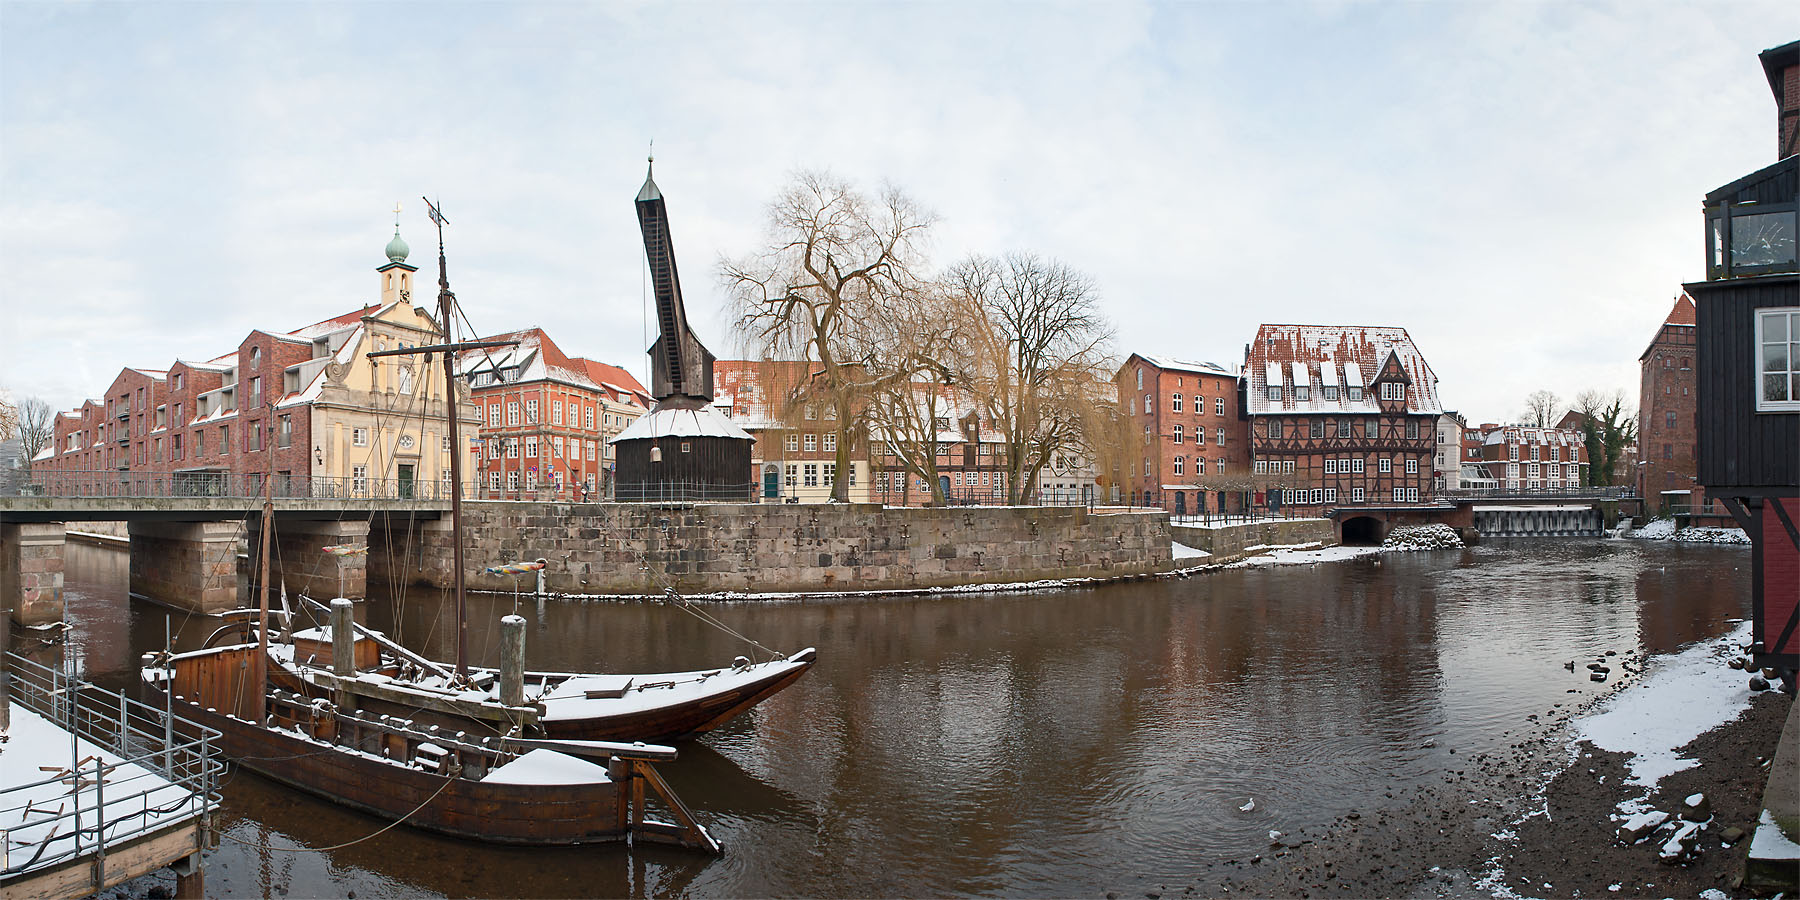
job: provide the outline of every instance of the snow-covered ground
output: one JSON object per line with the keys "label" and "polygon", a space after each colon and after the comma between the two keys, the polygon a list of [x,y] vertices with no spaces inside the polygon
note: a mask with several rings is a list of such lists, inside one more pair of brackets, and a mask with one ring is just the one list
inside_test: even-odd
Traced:
{"label": "snow-covered ground", "polygon": [[1740,646],[1749,640],[1751,625],[1747,620],[1725,636],[1697,643],[1676,654],[1654,659],[1643,677],[1601,703],[1594,710],[1575,720],[1570,744],[1586,739],[1600,749],[1630,754],[1631,783],[1643,786],[1646,798],[1663,777],[1695,765],[1693,760],[1680,757],[1676,751],[1697,737],[1731,721],[1749,708],[1751,694],[1744,672],[1727,667],[1727,659],[1741,654]]}
{"label": "snow-covered ground", "polygon": [[1340,546],[1325,547],[1317,542],[1307,544],[1287,545],[1257,545],[1245,548],[1247,552],[1258,554],[1232,564],[1226,568],[1244,568],[1286,565],[1305,565],[1341,561],[1377,555],[1382,552],[1380,548]]}
{"label": "snow-covered ground", "polygon": [[1206,551],[1191,547],[1178,542],[1172,542],[1172,557],[1177,560],[1190,559],[1208,559],[1213,555]]}
{"label": "snow-covered ground", "polygon": [[1642,528],[1627,532],[1625,536],[1629,538],[1652,540],[1670,540],[1686,542],[1741,544],[1751,544],[1750,537],[1740,528],[1693,527],[1677,530],[1674,519],[1654,519]]}

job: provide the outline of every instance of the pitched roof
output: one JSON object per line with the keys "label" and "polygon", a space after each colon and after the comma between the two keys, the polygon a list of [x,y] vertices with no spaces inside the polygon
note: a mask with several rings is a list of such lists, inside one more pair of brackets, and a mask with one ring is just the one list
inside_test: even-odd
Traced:
{"label": "pitched roof", "polygon": [[1238,374],[1230,368],[1214,362],[1189,361],[1168,357],[1137,353],[1131,355],[1142,359],[1162,370],[1175,370],[1229,377],[1234,377]]}
{"label": "pitched roof", "polygon": [[[1376,326],[1263,324],[1249,349],[1245,366],[1247,414],[1328,413],[1378,414],[1378,399],[1367,388],[1392,355],[1411,381],[1407,391],[1407,408],[1410,413],[1436,415],[1443,411],[1437,392],[1437,378],[1404,328]],[[1284,390],[1278,402],[1266,398],[1269,384],[1298,385],[1285,380],[1295,373],[1305,373],[1310,388],[1308,400],[1296,400],[1294,390]],[[1327,400],[1318,388],[1326,385],[1364,388],[1362,400],[1349,400],[1347,389],[1338,391],[1336,399]]]}
{"label": "pitched roof", "polygon": [[1669,314],[1663,324],[1659,327],[1652,340],[1640,357],[1640,362],[1646,359],[1657,343],[1663,340],[1671,326],[1692,328],[1696,326],[1696,309],[1691,296],[1684,291],[1678,295]]}

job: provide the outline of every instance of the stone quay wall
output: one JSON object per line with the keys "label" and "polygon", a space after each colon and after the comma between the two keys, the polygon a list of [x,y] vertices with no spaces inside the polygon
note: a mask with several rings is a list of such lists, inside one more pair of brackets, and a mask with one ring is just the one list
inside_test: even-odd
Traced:
{"label": "stone quay wall", "polygon": [[1294,519],[1266,520],[1239,524],[1208,527],[1171,526],[1173,539],[1187,546],[1210,553],[1214,557],[1203,562],[1218,563],[1235,561],[1246,555],[1246,548],[1259,545],[1290,545],[1319,542],[1329,545],[1339,543],[1331,520],[1320,518]]}
{"label": "stone quay wall", "polygon": [[[1144,511],[1098,514],[1082,508],[894,508],[873,504],[793,505],[727,504],[597,504],[487,501],[465,503],[465,571],[470,589],[512,590],[515,579],[481,572],[487,566],[546,558],[546,590],[570,594],[655,594],[671,587],[684,593],[882,591],[1069,578],[1118,577],[1164,572],[1173,568],[1166,512]],[[401,578],[438,586],[449,585],[451,568],[448,530],[442,523],[428,522],[384,532],[377,521],[370,544],[387,543],[386,549],[371,549],[370,578]],[[535,577],[525,574],[516,585],[522,591],[535,589]],[[387,559],[407,561],[405,566],[383,564]]]}

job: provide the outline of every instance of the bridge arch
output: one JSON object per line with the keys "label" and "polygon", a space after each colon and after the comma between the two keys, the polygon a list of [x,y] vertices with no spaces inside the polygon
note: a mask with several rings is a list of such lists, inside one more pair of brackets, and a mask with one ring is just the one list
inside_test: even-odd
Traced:
{"label": "bridge arch", "polygon": [[1381,544],[1386,534],[1387,526],[1385,520],[1375,515],[1362,514],[1346,517],[1339,522],[1340,542],[1345,545],[1373,546]]}

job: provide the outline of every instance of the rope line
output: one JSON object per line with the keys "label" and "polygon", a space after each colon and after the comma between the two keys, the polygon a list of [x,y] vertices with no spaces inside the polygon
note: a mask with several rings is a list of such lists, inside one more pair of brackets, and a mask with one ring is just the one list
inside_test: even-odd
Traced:
{"label": "rope line", "polygon": [[218,832],[220,836],[239,844],[262,850],[296,853],[317,852],[328,852],[352,846],[371,839],[401,824],[431,803],[455,780],[456,776],[445,776],[445,782],[432,796],[398,819],[367,835],[353,840],[326,847],[298,847],[294,848],[276,847],[265,842],[260,844],[239,839],[222,830]]}

